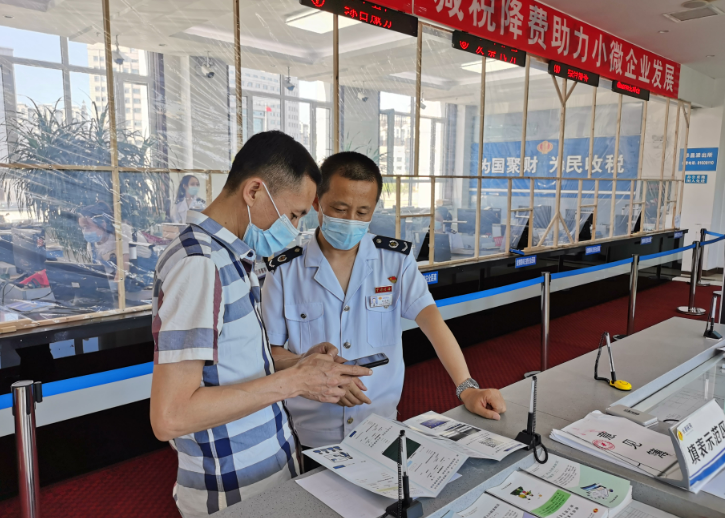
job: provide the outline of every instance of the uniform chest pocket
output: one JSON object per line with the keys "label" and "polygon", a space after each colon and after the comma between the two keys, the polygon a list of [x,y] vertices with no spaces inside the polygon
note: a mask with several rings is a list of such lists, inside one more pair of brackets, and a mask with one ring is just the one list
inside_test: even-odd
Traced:
{"label": "uniform chest pocket", "polygon": [[324,309],[322,303],[311,303],[291,304],[286,304],[284,310],[288,328],[289,344],[289,350],[297,354],[303,354],[313,346],[325,341],[324,318]]}
{"label": "uniform chest pocket", "polygon": [[367,336],[369,345],[373,347],[382,347],[393,346],[397,344],[401,338],[402,331],[401,324],[401,318],[399,306],[400,300],[395,300],[391,305],[386,308],[383,306],[373,306],[369,296],[366,300]]}

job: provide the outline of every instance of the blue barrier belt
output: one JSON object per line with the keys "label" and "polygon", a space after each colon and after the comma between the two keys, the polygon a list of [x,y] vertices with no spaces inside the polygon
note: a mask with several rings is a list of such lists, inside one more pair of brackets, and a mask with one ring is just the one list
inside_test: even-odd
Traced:
{"label": "blue barrier belt", "polygon": [[544,277],[540,277],[512,284],[478,292],[437,300],[436,304],[438,308],[469,301],[476,300],[528,287],[543,283]]}
{"label": "blue barrier belt", "polygon": [[721,234],[713,232],[712,232],[705,230],[705,232],[706,234],[715,236],[721,238],[725,238],[725,234]]}
{"label": "blue barrier belt", "polygon": [[[44,398],[69,392],[102,385],[151,374],[153,370],[153,362],[146,363],[103,372],[46,383],[43,384],[43,396]],[[0,410],[12,407],[12,394],[0,395]]]}
{"label": "blue barrier belt", "polygon": [[678,253],[686,251],[694,248],[696,244],[692,244],[685,247],[678,248],[673,250],[661,252],[640,257],[640,262],[643,261]]}
{"label": "blue barrier belt", "polygon": [[720,237],[710,240],[702,242],[701,245],[702,246],[713,244],[722,240],[725,239],[725,236],[721,235],[720,236]]}
{"label": "blue barrier belt", "polygon": [[618,261],[575,270],[564,272],[556,273],[551,275],[551,279],[554,280],[597,271],[633,263],[633,258],[629,258]]}

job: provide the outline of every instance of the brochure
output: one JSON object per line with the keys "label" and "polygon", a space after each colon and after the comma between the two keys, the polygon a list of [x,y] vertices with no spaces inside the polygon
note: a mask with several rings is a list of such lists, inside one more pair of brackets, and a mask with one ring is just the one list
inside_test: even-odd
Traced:
{"label": "brochure", "polygon": [[604,506],[590,501],[560,489],[523,471],[516,471],[509,476],[504,483],[499,486],[488,489],[488,493],[539,518],[608,518],[608,509]]}
{"label": "brochure", "polygon": [[623,505],[626,506],[631,500],[631,483],[626,480],[549,453],[548,461],[544,464],[536,463],[525,471],[550,483],[609,508],[617,508]]}
{"label": "brochure", "polygon": [[434,412],[429,412],[407,420],[405,424],[425,434],[443,439],[453,448],[469,457],[500,461],[514,451],[524,448],[525,445],[517,441],[455,420]]}
{"label": "brochure", "polygon": [[469,508],[452,515],[452,518],[533,518],[533,515],[512,506],[484,492]]}
{"label": "brochure", "polygon": [[401,429],[406,431],[407,462],[411,497],[436,497],[457,472],[467,459],[466,455],[447,447],[442,441],[438,441],[397,422],[373,414],[364,421],[339,444],[305,450],[304,454],[348,481],[377,494],[398,500],[398,440]]}
{"label": "brochure", "polygon": [[661,476],[678,467],[677,459],[670,437],[638,425],[627,419],[603,414],[595,410],[581,420],[569,425],[562,430],[552,430],[551,438],[585,452],[590,453],[655,477]]}

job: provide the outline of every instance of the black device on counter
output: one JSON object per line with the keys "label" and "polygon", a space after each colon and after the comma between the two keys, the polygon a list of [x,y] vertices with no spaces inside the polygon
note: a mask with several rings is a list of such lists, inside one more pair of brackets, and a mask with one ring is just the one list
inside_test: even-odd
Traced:
{"label": "black device on counter", "polygon": [[372,355],[363,357],[345,362],[344,365],[357,365],[363,367],[369,368],[371,369],[378,366],[384,365],[389,363],[389,359],[385,354],[381,353],[377,353]]}

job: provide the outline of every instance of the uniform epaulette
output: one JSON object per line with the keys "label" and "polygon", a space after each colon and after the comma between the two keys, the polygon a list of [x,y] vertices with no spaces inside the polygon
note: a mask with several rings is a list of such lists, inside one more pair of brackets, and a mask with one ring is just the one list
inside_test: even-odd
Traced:
{"label": "uniform epaulette", "polygon": [[286,250],[271,259],[264,258],[267,268],[270,272],[274,272],[276,268],[283,264],[287,263],[303,254],[304,250],[301,246],[296,246]]}
{"label": "uniform epaulette", "polygon": [[409,255],[412,247],[412,243],[407,241],[381,236],[375,236],[373,239],[376,248],[389,250],[401,253],[405,255]]}

